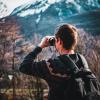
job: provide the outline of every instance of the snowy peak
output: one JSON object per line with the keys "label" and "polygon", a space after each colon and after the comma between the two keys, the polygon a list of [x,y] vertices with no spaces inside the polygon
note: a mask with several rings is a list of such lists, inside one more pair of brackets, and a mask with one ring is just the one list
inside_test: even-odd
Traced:
{"label": "snowy peak", "polygon": [[[67,11],[67,15],[71,15],[76,13],[80,13],[91,10],[98,8],[100,8],[100,1],[98,0],[27,0],[22,2],[22,0],[15,1],[11,0],[1,0],[0,3],[0,18],[5,17],[11,15],[16,15],[22,17],[24,17],[30,15],[38,14],[42,12],[42,13],[46,11],[46,10],[50,8],[51,9],[52,7],[52,11],[53,13],[53,9],[54,11],[58,11],[59,14],[57,15],[61,15],[59,16],[63,15],[63,14],[65,10]],[[54,6],[54,8],[53,7],[50,6]]]}
{"label": "snowy peak", "polygon": [[96,0],[97,1],[93,0],[86,0],[88,1],[84,0],[39,0],[33,3],[31,2],[30,4],[30,2],[19,7],[14,10],[11,15],[16,15],[22,17],[29,16],[27,15],[32,15],[36,14],[43,13],[47,10],[52,8],[52,12],[55,11],[59,12],[58,13],[58,17],[59,16],[63,15],[64,12],[64,15],[66,11],[66,15],[70,15],[78,13],[80,13],[91,10],[95,9],[100,7],[100,3]]}
{"label": "snowy peak", "polygon": [[37,3],[30,4],[26,4],[15,9],[12,13],[12,15],[17,14],[19,16],[23,17],[29,15],[36,14],[42,12],[44,12],[49,6],[50,5],[46,3],[46,0],[42,1],[41,0],[39,1],[35,2]]}

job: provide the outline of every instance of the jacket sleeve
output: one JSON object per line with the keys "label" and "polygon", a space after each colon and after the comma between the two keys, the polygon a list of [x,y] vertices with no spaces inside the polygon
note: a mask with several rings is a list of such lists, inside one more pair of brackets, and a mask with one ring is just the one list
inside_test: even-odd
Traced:
{"label": "jacket sleeve", "polygon": [[39,76],[37,77],[45,78],[47,76],[48,72],[47,65],[45,60],[36,62],[37,61],[34,61],[36,57],[42,50],[42,48],[38,47],[35,48],[35,49],[26,56],[21,64],[19,69],[20,71],[21,72],[28,75]]}

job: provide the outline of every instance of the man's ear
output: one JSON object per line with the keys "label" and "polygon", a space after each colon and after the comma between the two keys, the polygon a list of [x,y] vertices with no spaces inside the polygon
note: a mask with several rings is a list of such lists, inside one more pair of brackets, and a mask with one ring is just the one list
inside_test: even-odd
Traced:
{"label": "man's ear", "polygon": [[61,47],[63,46],[63,41],[59,38],[56,39],[57,44]]}
{"label": "man's ear", "polygon": [[61,39],[59,37],[59,44],[62,45],[63,45],[63,43]]}
{"label": "man's ear", "polygon": [[63,45],[63,43],[61,39],[59,38],[57,38],[57,42],[59,45]]}

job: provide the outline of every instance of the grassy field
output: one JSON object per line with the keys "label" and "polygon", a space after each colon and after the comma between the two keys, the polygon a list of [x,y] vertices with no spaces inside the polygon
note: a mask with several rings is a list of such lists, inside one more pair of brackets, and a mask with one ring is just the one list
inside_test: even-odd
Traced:
{"label": "grassy field", "polygon": [[[34,94],[38,91],[35,89],[15,89],[16,96],[17,95],[26,95],[30,93],[33,94]],[[13,94],[13,89],[9,88],[11,89],[5,90],[7,89],[1,89],[1,93],[4,93],[9,95],[10,93],[10,95]],[[49,90],[45,89],[43,91],[44,95],[46,93],[48,93],[48,91]]]}
{"label": "grassy field", "polygon": [[[37,92],[37,90],[35,89],[16,89],[15,92],[15,97],[19,99],[15,99],[18,100],[23,100],[20,98],[23,98],[24,96],[25,100],[35,100],[35,95]],[[7,90],[6,89],[2,89],[0,90],[2,94],[3,94],[7,95],[8,99],[6,100],[13,100],[13,89],[11,88]],[[44,89],[43,92],[43,97],[46,98],[48,94],[48,90],[46,89]],[[31,99],[32,98],[34,99]]]}

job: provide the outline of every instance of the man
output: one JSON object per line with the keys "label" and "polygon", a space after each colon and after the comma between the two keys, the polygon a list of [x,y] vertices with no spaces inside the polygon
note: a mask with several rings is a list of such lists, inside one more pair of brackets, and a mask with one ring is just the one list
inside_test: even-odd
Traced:
{"label": "man", "polygon": [[[79,61],[80,57],[75,52],[75,48],[77,44],[77,40],[78,34],[77,30],[74,26],[67,24],[62,24],[57,30],[55,36],[55,47],[59,53],[60,55],[54,58],[51,58],[45,61],[46,60],[38,61],[39,62],[34,61],[34,60],[38,54],[42,51],[43,48],[50,46],[50,39],[53,37],[48,36],[44,37],[37,47],[31,52],[26,56],[20,67],[20,71],[23,73],[30,75],[37,76],[43,79],[48,83],[49,87],[49,91],[48,100],[81,100],[81,95],[79,94],[73,93],[74,91],[72,90],[72,93],[68,93],[66,91],[70,89],[71,89],[68,85],[69,84],[68,81],[70,78],[71,69],[72,70],[75,68],[72,68],[68,59],[68,55],[73,61],[73,62],[80,66],[82,63]],[[86,61],[82,55],[81,56],[83,59],[83,63],[87,68],[87,64]]]}

